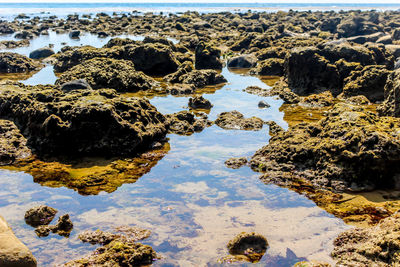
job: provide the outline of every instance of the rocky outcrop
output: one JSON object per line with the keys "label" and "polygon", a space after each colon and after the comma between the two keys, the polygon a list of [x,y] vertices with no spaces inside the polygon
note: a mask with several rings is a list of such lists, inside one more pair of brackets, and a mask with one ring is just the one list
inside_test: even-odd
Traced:
{"label": "rocky outcrop", "polygon": [[400,264],[399,254],[400,248],[399,240],[400,238],[400,230],[399,226],[400,220],[400,214],[396,213],[390,217],[383,220],[377,226],[363,229],[359,228],[353,229],[340,234],[335,240],[334,243],[335,248],[332,253],[332,257],[336,260],[339,266],[392,266],[396,266]]}
{"label": "rocky outcrop", "polygon": [[189,108],[196,109],[211,109],[213,105],[212,105],[210,101],[201,96],[195,96],[191,98],[189,98],[189,102],[188,104]]}
{"label": "rocky outcrop", "polygon": [[75,91],[65,93],[52,87],[33,87],[11,84],[1,84],[0,89],[0,117],[12,120],[28,139],[28,146],[34,149],[36,153],[43,155],[122,155],[135,154],[148,147],[154,141],[164,136],[168,130],[165,118],[145,99],[119,97],[115,90],[95,90]]}
{"label": "rocky outcrop", "polygon": [[21,241],[17,239],[12,230],[8,225],[4,218],[0,216],[0,266],[5,267],[17,267],[21,266],[28,267],[36,267],[37,265],[36,260],[30,251]]}
{"label": "rocky outcrop", "polygon": [[359,190],[377,188],[393,188],[400,173],[399,165],[400,159],[399,155],[400,145],[398,130],[400,123],[398,119],[386,117],[380,117],[358,106],[340,103],[336,105],[327,113],[327,117],[316,123],[301,123],[294,126],[285,131],[280,131],[271,138],[268,145],[258,151],[251,159],[251,165],[254,170],[266,172],[264,179],[271,181],[285,179],[289,180],[301,178],[308,180],[320,188],[332,188],[338,191],[355,189]]}
{"label": "rocky outcrop", "polygon": [[50,232],[52,232],[65,237],[69,237],[70,234],[73,228],[73,224],[68,214],[66,214],[59,217],[57,223],[54,225],[42,225],[38,226],[35,230],[36,234],[40,237],[44,237],[48,236]]}
{"label": "rocky outcrop", "polygon": [[249,118],[245,118],[244,115],[239,112],[235,110],[235,111],[228,112],[224,112],[218,115],[218,118],[215,120],[215,124],[220,127],[224,129],[233,130],[261,130],[263,126],[264,122],[260,118],[254,117]]}
{"label": "rocky outcrop", "polygon": [[283,76],[284,70],[284,61],[283,59],[275,58],[270,58],[260,62],[253,72],[259,75],[278,76]]}
{"label": "rocky outcrop", "polygon": [[0,165],[7,165],[12,163],[18,160],[28,158],[32,155],[31,150],[27,146],[27,140],[20,132],[13,122],[6,120],[0,120]]}
{"label": "rocky outcrop", "polygon": [[0,55],[0,73],[18,73],[29,72],[38,70],[44,66],[40,63],[34,61],[25,56],[16,53],[6,52],[1,52]]}
{"label": "rocky outcrop", "polygon": [[400,117],[400,69],[393,72],[388,76],[386,84],[384,88],[384,102],[378,108],[380,115],[385,116],[389,116]]}
{"label": "rocky outcrop", "polygon": [[101,58],[95,58],[83,62],[83,63],[75,66],[63,73],[56,82],[56,84],[61,85],[79,79],[84,79],[93,89],[110,88],[114,89],[120,92],[124,92],[126,91],[131,92],[150,89],[157,84],[155,80],[139,71],[136,71],[132,62],[125,60],[120,60]]}

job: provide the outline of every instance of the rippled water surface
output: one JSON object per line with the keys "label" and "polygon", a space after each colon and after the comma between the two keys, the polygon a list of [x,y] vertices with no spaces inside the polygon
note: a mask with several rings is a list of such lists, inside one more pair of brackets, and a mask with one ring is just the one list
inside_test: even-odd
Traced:
{"label": "rippled water surface", "polygon": [[[329,252],[332,248],[332,241],[338,233],[348,228],[343,222],[318,207],[305,197],[286,189],[264,184],[258,179],[259,175],[246,166],[236,171],[224,167],[224,161],[231,157],[250,156],[269,141],[268,126],[259,131],[224,130],[215,125],[190,136],[168,135],[170,150],[152,169],[135,183],[122,185],[112,193],[102,193],[91,196],[82,196],[72,189],[47,187],[34,183],[31,175],[25,173],[0,170],[0,214],[5,217],[17,235],[32,251],[39,262],[39,266],[54,266],[83,256],[94,250],[94,246],[81,243],[77,237],[79,232],[91,229],[107,230],[120,225],[129,225],[142,227],[152,230],[152,237],[142,242],[152,246],[162,257],[154,266],[218,266],[218,259],[228,254],[226,245],[237,233],[255,231],[266,236],[270,246],[259,264],[237,263],[242,266],[290,266],[299,260],[310,259],[330,261]],[[252,85],[267,87],[272,80],[249,76],[245,74],[224,69],[221,73],[229,80],[227,85],[202,90],[204,97],[210,100],[214,106],[208,115],[213,121],[220,112],[235,110],[242,112],[246,117],[257,116],[265,120],[273,120],[283,127],[287,127],[283,114],[279,110],[283,101],[272,98],[263,98],[242,92],[246,87]],[[31,227],[26,225],[23,218],[26,210],[38,204],[46,204],[59,210],[59,215],[69,213],[75,227],[69,239],[52,234],[45,238],[38,238]],[[50,37],[41,37],[32,42],[32,47],[15,49],[18,53],[27,54],[32,50],[48,43],[61,44],[102,46],[107,40],[91,36],[82,38],[76,43],[62,35],[51,34]],[[187,109],[188,97],[179,97],[149,94],[150,101],[164,114]],[[56,78],[50,65],[30,77],[23,77],[26,84],[53,83]],[[272,107],[260,110],[257,105],[260,100],[266,100]]]}

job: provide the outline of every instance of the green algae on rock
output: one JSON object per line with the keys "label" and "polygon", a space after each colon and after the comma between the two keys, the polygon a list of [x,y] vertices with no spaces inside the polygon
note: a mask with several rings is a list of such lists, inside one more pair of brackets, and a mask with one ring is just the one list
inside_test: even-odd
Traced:
{"label": "green algae on rock", "polygon": [[20,73],[36,71],[42,68],[44,65],[25,56],[16,53],[6,52],[1,52],[0,55],[0,73]]}
{"label": "green algae on rock", "polygon": [[122,92],[132,92],[140,90],[149,90],[158,83],[154,80],[140,71],[136,71],[132,62],[125,60],[119,60],[103,58],[93,58],[71,68],[62,74],[56,82],[59,85],[79,79],[83,79],[94,89],[110,88]]}
{"label": "green algae on rock", "polygon": [[215,124],[220,127],[224,129],[233,130],[245,130],[256,131],[261,130],[264,124],[263,120],[257,117],[245,118],[243,114],[235,110],[234,111],[228,112],[224,112],[218,115],[218,117],[215,121]]}
{"label": "green algae on rock", "polygon": [[332,253],[332,257],[336,260],[338,265],[343,266],[398,266],[400,263],[400,245],[399,241],[400,237],[400,216],[398,212],[390,217],[383,220],[377,225],[374,227],[363,229],[358,228],[341,233],[335,240],[334,243],[335,247]]}
{"label": "green algae on rock", "polygon": [[400,100],[399,96],[400,84],[400,69],[393,71],[388,77],[386,84],[384,88],[384,102],[378,107],[378,111],[380,115],[385,116],[389,116],[400,117]]}
{"label": "green algae on rock", "polygon": [[44,155],[97,155],[134,155],[148,148],[151,143],[164,137],[168,127],[164,116],[160,113],[145,99],[119,97],[116,91],[110,89],[98,90],[72,91],[67,93],[57,90],[51,86],[25,86],[21,84],[1,84],[0,89],[0,105],[1,109],[0,116],[12,120],[28,139],[28,146],[33,149],[35,154]]}
{"label": "green algae on rock", "polygon": [[73,267],[96,266],[147,266],[152,264],[158,257],[156,253],[152,247],[138,243],[135,241],[144,239],[150,236],[150,231],[134,227],[120,227],[116,229],[123,232],[123,234],[117,234],[105,232],[99,230],[92,232],[87,231],[79,235],[79,238],[84,242],[89,242],[93,244],[101,244],[102,246],[98,248],[90,255],[88,257],[66,263],[64,266]]}
{"label": "green algae on rock", "polygon": [[357,190],[387,187],[390,188],[395,185],[397,176],[400,171],[399,167],[400,143],[398,132],[400,122],[397,118],[380,117],[359,106],[354,106],[349,104],[339,103],[334,106],[323,119],[316,123],[300,123],[290,128],[285,132],[281,132],[271,138],[269,144],[257,152],[252,158],[250,163],[254,170],[265,172],[273,177],[279,177],[279,173],[289,173],[304,177],[320,187],[329,187],[339,190],[353,189]]}

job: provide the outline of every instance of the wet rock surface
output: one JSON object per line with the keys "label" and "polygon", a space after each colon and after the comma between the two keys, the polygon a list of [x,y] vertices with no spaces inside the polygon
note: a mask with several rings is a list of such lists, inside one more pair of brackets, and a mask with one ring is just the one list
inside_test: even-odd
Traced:
{"label": "wet rock surface", "polygon": [[28,146],[34,149],[35,153],[49,155],[61,155],[76,154],[117,155],[136,154],[147,147],[155,140],[162,138],[167,130],[165,118],[147,100],[134,98],[123,98],[118,96],[114,90],[102,90],[64,93],[51,87],[33,87],[11,84],[4,84],[0,86],[1,95],[0,99],[1,117],[11,119],[28,138]]}
{"label": "wet rock surface", "polygon": [[235,237],[234,239],[230,240],[227,246],[230,254],[235,257],[228,259],[231,261],[247,261],[255,263],[259,261],[265,253],[268,247],[268,243],[267,239],[263,236],[259,234],[254,233],[247,233],[243,232]]}
{"label": "wet rock surface", "polygon": [[36,227],[42,225],[47,225],[51,223],[58,211],[55,209],[51,207],[43,205],[29,209],[25,214],[25,222],[29,225]]}
{"label": "wet rock surface", "polygon": [[208,44],[203,43],[199,43],[201,44],[198,44],[195,50],[195,68],[198,69],[222,69],[223,65],[222,61],[220,60],[221,52],[219,49]]}
{"label": "wet rock surface", "polygon": [[0,266],[9,267],[21,266],[32,267],[37,267],[37,262],[35,258],[32,254],[30,250],[19,240],[17,238],[14,234],[12,230],[4,219],[4,218],[0,216]]}
{"label": "wet rock surface", "polygon": [[225,161],[225,166],[229,168],[236,169],[240,168],[248,163],[248,162],[247,158],[243,157],[238,157],[240,158],[231,158]]}
{"label": "wet rock surface", "polygon": [[384,102],[379,106],[378,110],[381,115],[385,116],[389,116],[400,117],[400,100],[399,95],[400,91],[400,70],[397,70],[393,72],[388,76],[386,84],[384,88]]}
{"label": "wet rock surface", "polygon": [[201,96],[195,96],[191,98],[189,98],[189,102],[188,106],[191,108],[196,109],[211,109],[213,105],[212,105],[210,101]]}
{"label": "wet rock surface", "polygon": [[203,114],[199,116],[196,116],[192,113],[188,111],[182,111],[172,114],[167,114],[166,117],[169,124],[169,133],[173,133],[183,135],[190,135],[196,132],[200,132],[207,127],[211,126],[212,122],[208,120],[207,115]]}
{"label": "wet rock surface", "polygon": [[73,224],[68,214],[66,214],[59,217],[57,222],[56,225],[42,225],[38,226],[35,230],[35,233],[40,237],[44,237],[48,236],[50,232],[52,232],[65,237],[69,237],[70,234],[73,228]]}
{"label": "wet rock surface", "polygon": [[237,111],[233,111],[229,112],[224,112],[218,115],[218,117],[215,121],[215,124],[220,127],[224,129],[233,130],[261,130],[264,124],[263,120],[257,117],[245,118],[244,115]]}
{"label": "wet rock surface", "polygon": [[117,231],[123,231],[124,234],[116,234],[107,232],[103,232],[99,230],[94,232],[84,232],[78,237],[84,242],[90,242],[93,244],[99,244],[104,245],[97,249],[89,256],[85,258],[67,263],[63,266],[142,266],[147,266],[152,264],[158,257],[156,253],[152,247],[135,242],[138,240],[144,239],[150,236],[150,231],[134,227],[123,227]]}
{"label": "wet rock surface", "polygon": [[40,48],[33,51],[29,54],[29,58],[34,59],[39,59],[46,58],[56,53],[52,49],[48,47],[43,47],[45,48]]}

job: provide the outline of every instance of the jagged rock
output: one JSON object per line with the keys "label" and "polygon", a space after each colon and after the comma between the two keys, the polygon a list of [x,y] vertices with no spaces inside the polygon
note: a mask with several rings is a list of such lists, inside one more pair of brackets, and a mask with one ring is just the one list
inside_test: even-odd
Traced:
{"label": "jagged rock", "polygon": [[223,65],[222,61],[220,60],[221,52],[218,48],[202,43],[201,43],[196,47],[195,52],[195,68],[199,70],[202,69],[222,69]]}
{"label": "jagged rock", "polygon": [[181,111],[176,113],[166,115],[169,125],[169,132],[172,133],[184,135],[190,135],[196,132],[202,131],[205,127],[211,126],[212,123],[208,120],[206,116],[201,117],[197,119],[194,114],[190,112],[186,111]]}
{"label": "jagged rock", "polygon": [[275,58],[269,58],[259,63],[257,68],[253,71],[257,74],[261,75],[278,76],[282,76],[284,72],[284,61],[283,59]]}
{"label": "jagged rock", "polygon": [[43,205],[42,205],[35,207],[28,210],[25,214],[25,222],[29,225],[36,227],[42,225],[47,225],[51,223],[55,216],[58,211],[55,209],[51,207]]}
{"label": "jagged rock", "polygon": [[188,106],[191,108],[196,109],[211,109],[213,105],[212,105],[210,101],[206,99],[201,96],[195,96],[191,98],[189,98],[189,102]]}

